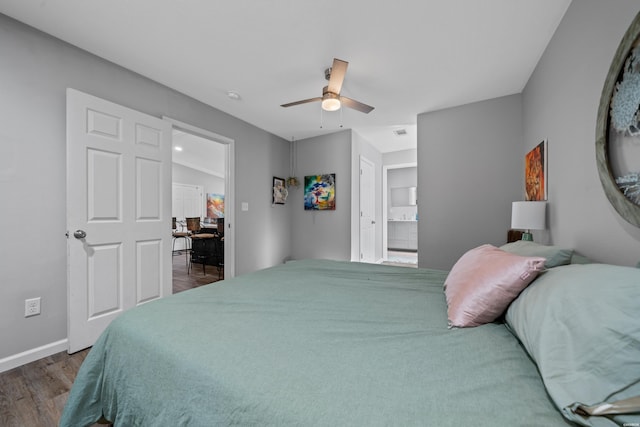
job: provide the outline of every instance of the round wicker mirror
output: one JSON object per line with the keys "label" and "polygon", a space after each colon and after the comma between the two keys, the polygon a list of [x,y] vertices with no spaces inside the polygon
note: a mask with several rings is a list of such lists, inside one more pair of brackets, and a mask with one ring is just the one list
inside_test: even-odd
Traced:
{"label": "round wicker mirror", "polygon": [[601,182],[608,199],[616,210],[625,220],[634,225],[640,227],[640,12],[625,34],[617,50],[609,70],[602,92],[598,113],[596,131],[596,159]]}

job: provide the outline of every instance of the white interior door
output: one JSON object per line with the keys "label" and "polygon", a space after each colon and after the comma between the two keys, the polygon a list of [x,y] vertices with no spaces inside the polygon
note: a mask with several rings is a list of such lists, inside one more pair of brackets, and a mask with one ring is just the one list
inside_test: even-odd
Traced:
{"label": "white interior door", "polygon": [[[189,217],[200,217],[201,219],[205,216],[204,203],[204,186],[172,183],[172,217],[176,217],[177,221],[181,221],[183,225],[177,224],[179,232],[186,230],[186,224],[185,219]],[[182,250],[186,249],[186,243],[185,239],[177,239],[172,244],[174,250]]]}
{"label": "white interior door", "polygon": [[171,127],[167,122],[69,88],[67,94],[67,210],[68,250],[68,330],[69,354],[91,346],[112,320],[122,312],[139,304],[171,294],[172,290],[171,249],[171,199],[168,192],[171,185]]}
{"label": "white interior door", "polygon": [[374,263],[375,261],[375,173],[374,164],[360,155],[360,262]]}
{"label": "white interior door", "polygon": [[204,186],[173,183],[172,186],[172,216],[177,218],[177,220],[183,220],[188,217],[200,217],[201,219],[205,216],[204,203]]}

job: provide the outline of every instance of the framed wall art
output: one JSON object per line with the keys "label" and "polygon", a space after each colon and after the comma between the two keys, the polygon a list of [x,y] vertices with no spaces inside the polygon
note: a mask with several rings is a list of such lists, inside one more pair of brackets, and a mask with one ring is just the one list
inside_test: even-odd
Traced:
{"label": "framed wall art", "polygon": [[286,203],[286,199],[288,195],[288,191],[285,184],[285,180],[283,178],[273,177],[272,204],[279,204],[283,205]]}
{"label": "framed wall art", "polygon": [[640,13],[638,13],[623,37],[611,63],[602,91],[596,125],[596,162],[601,183],[609,201],[621,217],[631,224],[640,227]]}
{"label": "framed wall art", "polygon": [[304,206],[305,210],[335,210],[336,206],[335,199],[336,192],[335,185],[335,174],[322,174],[318,175],[304,176]]}
{"label": "framed wall art", "polygon": [[525,200],[530,201],[543,201],[547,200],[547,140],[544,140],[525,155],[525,163],[524,168],[525,174],[524,178],[525,188]]}
{"label": "framed wall art", "polygon": [[207,206],[207,218],[224,218],[224,194],[212,193],[208,193],[206,202]]}

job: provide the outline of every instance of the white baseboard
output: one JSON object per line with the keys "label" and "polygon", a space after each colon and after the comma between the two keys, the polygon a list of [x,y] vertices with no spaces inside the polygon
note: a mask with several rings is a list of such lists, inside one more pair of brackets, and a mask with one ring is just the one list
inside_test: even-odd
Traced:
{"label": "white baseboard", "polygon": [[58,341],[20,353],[0,359],[0,373],[23,365],[60,352],[68,350],[68,341],[65,337],[65,339]]}

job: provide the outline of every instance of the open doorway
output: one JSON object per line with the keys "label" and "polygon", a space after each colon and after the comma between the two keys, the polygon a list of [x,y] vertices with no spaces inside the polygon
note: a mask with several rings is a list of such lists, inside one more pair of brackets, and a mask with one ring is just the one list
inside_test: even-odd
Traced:
{"label": "open doorway", "polygon": [[383,166],[383,259],[385,264],[389,264],[410,267],[417,267],[418,259],[418,222],[419,218],[417,204],[417,164],[413,163],[406,164],[388,165]]}
{"label": "open doorway", "polygon": [[[358,147],[358,153],[367,153],[371,160],[378,159],[372,154],[372,149],[381,154],[380,164],[382,168],[381,179],[376,185],[376,205],[379,209],[378,220],[376,226],[381,233],[376,262],[388,263],[398,261],[398,265],[417,267],[417,205],[401,207],[392,205],[391,187],[417,187],[417,124],[399,124],[391,126],[371,126],[354,128],[354,146]],[[396,170],[411,169],[413,176],[409,182],[396,182],[393,176]],[[352,204],[354,214],[351,222],[352,230],[358,229],[359,209]],[[395,238],[398,232],[410,234],[402,239],[413,244],[407,246],[407,242],[398,246]],[[351,260],[358,260],[362,258],[352,244]],[[355,160],[352,169],[357,172]],[[357,177],[354,173],[352,179],[356,182]],[[397,252],[393,249],[402,249]]]}
{"label": "open doorway", "polygon": [[173,226],[172,253],[173,289],[174,293],[179,292],[232,277],[234,273],[233,235],[231,226],[233,218],[232,170],[233,141],[221,136],[170,119],[173,125],[172,136],[172,215],[176,220]]}

